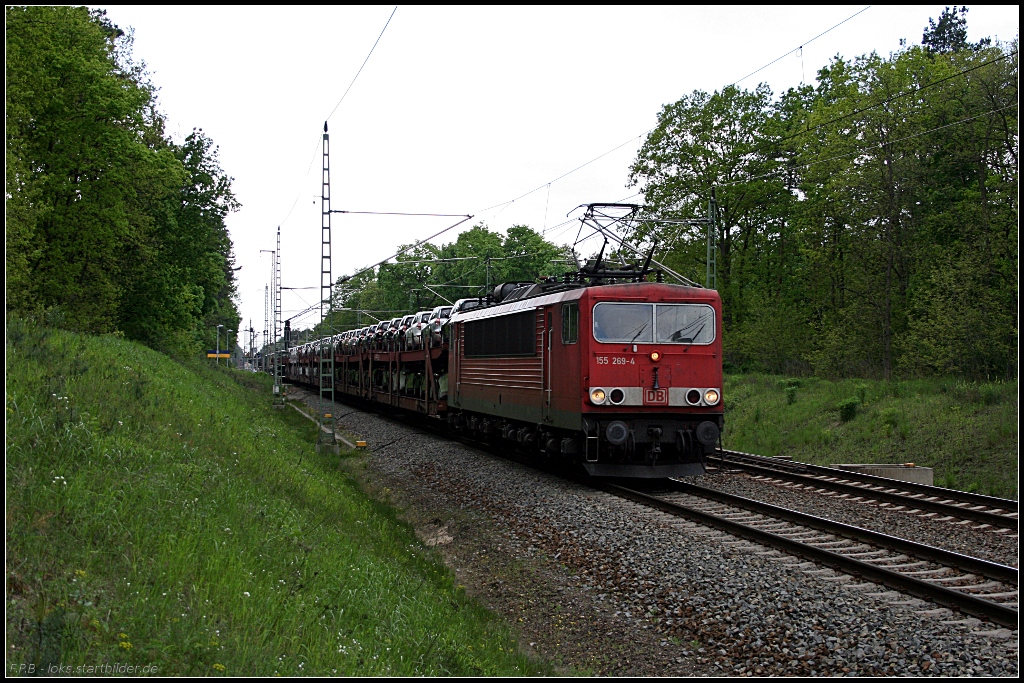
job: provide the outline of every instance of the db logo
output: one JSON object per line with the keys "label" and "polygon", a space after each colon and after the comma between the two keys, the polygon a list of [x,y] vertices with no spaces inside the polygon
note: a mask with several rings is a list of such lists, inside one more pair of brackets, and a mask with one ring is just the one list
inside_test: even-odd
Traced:
{"label": "db logo", "polygon": [[668,389],[661,388],[657,389],[644,389],[644,405],[668,405]]}

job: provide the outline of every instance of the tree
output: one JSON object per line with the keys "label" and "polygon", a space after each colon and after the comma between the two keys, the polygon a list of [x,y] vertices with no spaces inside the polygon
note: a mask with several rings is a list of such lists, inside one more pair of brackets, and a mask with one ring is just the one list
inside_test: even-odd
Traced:
{"label": "tree", "polygon": [[460,234],[455,241],[441,246],[423,244],[402,253],[395,261],[348,279],[339,278],[334,313],[328,323],[317,329],[317,334],[326,334],[365,325],[405,313],[413,313],[464,298],[487,296],[488,286],[507,281],[534,281],[539,278],[564,272],[568,249],[551,244],[527,226],[516,225],[509,228],[505,237],[480,224]]}
{"label": "tree", "polygon": [[240,207],[231,190],[231,180],[220,167],[216,145],[199,129],[194,129],[180,145],[170,146],[180,169],[176,190],[160,203],[149,208],[154,220],[152,257],[131,284],[130,294],[123,299],[122,330],[129,336],[164,350],[184,350],[198,343],[207,346],[214,343],[218,324],[237,334],[239,319],[236,303],[235,273],[231,242],[225,224],[226,215]]}
{"label": "tree", "polygon": [[7,225],[7,311],[32,315],[43,313],[49,322],[92,333],[118,332],[165,350],[191,351],[221,322],[237,328],[231,249],[222,218],[238,206],[230,192],[230,180],[218,166],[212,142],[195,132],[179,147],[165,137],[163,116],[156,109],[155,87],[149,82],[144,64],[132,61],[132,36],[116,27],[102,11],[82,7],[8,7],[6,11],[7,65],[6,197]]}
{"label": "tree", "polygon": [[965,5],[958,9],[954,6],[952,10],[947,6],[940,15],[938,22],[929,17],[929,26],[925,29],[922,39],[922,43],[930,52],[941,53],[956,52],[968,48],[966,15],[969,10]]}
{"label": "tree", "polygon": [[[792,89],[773,102],[765,87],[751,93],[732,88],[710,95],[698,91],[662,109],[658,127],[649,135],[630,170],[629,183],[642,187],[650,212],[660,217],[702,219],[709,189],[716,186],[722,210],[719,233],[719,285],[725,306],[725,360],[738,366],[782,372],[808,370],[827,375],[875,375],[888,378],[900,373],[947,372],[969,377],[1012,377],[1016,371],[1018,171],[1017,100],[1017,44],[966,43],[965,9],[947,11],[926,30],[926,47],[912,46],[884,58],[874,53],[849,60],[837,57],[818,72],[817,86]],[[664,261],[700,281],[705,253],[702,227],[664,228],[652,222],[636,235],[667,250]]]}
{"label": "tree", "polygon": [[[641,186],[648,213],[662,219],[702,219],[708,217],[708,203],[714,188],[717,202],[718,287],[725,303],[726,330],[738,330],[752,306],[762,307],[767,302],[777,302],[784,289],[786,265],[775,258],[787,241],[787,205],[794,200],[785,170],[785,160],[774,141],[778,126],[770,89],[762,84],[752,91],[732,87],[710,94],[698,90],[661,109],[657,127],[649,134],[629,172],[629,186]],[[662,245],[666,264],[698,283],[705,279],[706,229],[700,225],[675,225],[667,228],[652,221],[633,235],[637,241]],[[726,347],[734,362],[736,347]]]}

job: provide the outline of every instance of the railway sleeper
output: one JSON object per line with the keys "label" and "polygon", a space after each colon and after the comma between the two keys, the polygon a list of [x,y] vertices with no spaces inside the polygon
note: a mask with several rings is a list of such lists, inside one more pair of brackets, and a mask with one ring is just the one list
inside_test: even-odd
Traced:
{"label": "railway sleeper", "polygon": [[[973,574],[965,574],[967,575],[962,575],[946,577],[926,577],[925,580],[931,583],[940,584],[949,584],[964,581],[976,580],[978,577]],[[958,590],[962,590],[970,586],[953,586]]]}
{"label": "railway sleeper", "polygon": [[[1018,591],[1007,591],[1009,592],[993,593],[983,593],[976,596],[986,599],[991,599],[1014,598],[1018,597]],[[1016,603],[1006,603],[1004,604],[1017,606]]]}
{"label": "railway sleeper", "polygon": [[[948,567],[940,567],[931,569],[906,572],[900,572],[910,576],[923,577],[947,574],[953,570]],[[956,576],[960,577],[968,576],[962,574]]]}
{"label": "railway sleeper", "polygon": [[986,590],[990,588],[1000,588],[1004,586],[1003,582],[993,581],[988,581],[980,584],[975,584],[957,588],[963,592],[978,592]]}

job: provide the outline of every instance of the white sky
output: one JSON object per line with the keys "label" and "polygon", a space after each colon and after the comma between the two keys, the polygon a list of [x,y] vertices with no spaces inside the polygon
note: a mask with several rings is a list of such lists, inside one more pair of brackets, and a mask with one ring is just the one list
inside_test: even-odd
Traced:
{"label": "white sky", "polygon": [[[400,6],[354,86],[330,120],[333,209],[476,214],[461,230],[481,221],[498,230],[520,222],[538,230],[563,222],[568,212],[582,203],[615,201],[634,193],[624,186],[642,134],[654,126],[661,106],[697,89],[712,91],[740,79],[866,7],[862,5],[815,7],[440,7]],[[275,248],[276,226],[282,225],[282,282],[285,287],[318,287],[320,264],[320,141],[323,123],[351,82],[392,11],[391,7],[159,7],[105,6],[113,23],[135,29],[135,58],[147,62],[172,136],[179,140],[199,126],[216,142],[243,209],[227,218],[238,265],[243,327],[263,328],[264,286],[270,281],[270,256],[259,251]],[[907,7],[872,7],[815,41],[740,84],[750,89],[763,80],[777,93],[812,79],[830,57],[895,52],[901,37],[918,44],[930,16],[937,19],[944,5]],[[333,277],[349,274],[443,228],[457,219],[334,215],[333,220]],[[1013,40],[1019,32],[1019,6],[972,6],[968,14],[969,39]],[[482,210],[522,195],[620,145],[624,146],[585,168],[502,209]],[[317,288],[283,294],[285,318],[318,299]],[[547,234],[557,243],[572,242],[577,230],[564,228]],[[459,233],[452,230],[434,241],[451,242]]]}

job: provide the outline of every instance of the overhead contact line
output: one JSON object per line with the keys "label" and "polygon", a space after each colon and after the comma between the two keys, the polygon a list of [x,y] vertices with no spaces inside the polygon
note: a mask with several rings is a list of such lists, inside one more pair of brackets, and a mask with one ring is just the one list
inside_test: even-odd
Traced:
{"label": "overhead contact line", "polygon": [[788,136],[770,141],[774,144],[778,144],[801,136],[814,131],[824,126],[832,124],[885,105],[902,98],[911,95],[961,76],[986,66],[1017,55],[1018,50],[1011,53],[1005,54],[993,59],[918,87],[912,90],[899,93],[867,107],[857,108],[848,113],[820,123]]}
{"label": "overhead contact line", "polygon": [[1016,107],[1019,103],[1014,103],[1006,106],[990,110],[924,131],[893,140],[890,140],[839,155],[792,166],[785,166],[771,172],[756,176],[752,176],[739,180],[719,184],[715,187],[730,187],[768,178],[783,172],[791,172],[798,169],[803,169],[824,163],[862,154],[871,151],[919,137],[978,119],[982,117]]}
{"label": "overhead contact line", "polygon": [[[505,207],[542,189],[546,188],[550,191],[550,185],[590,165],[625,146],[635,139],[641,139],[656,129],[656,127],[647,130],[636,136],[633,136],[626,141],[561,175],[540,185],[533,189],[510,200],[498,203],[480,210],[476,213],[481,214],[496,208]],[[867,6],[862,9],[803,43],[799,46],[741,78],[728,85],[735,85],[770,66],[823,36],[868,10],[872,6]],[[643,193],[638,193],[628,198],[634,197]],[[544,232],[550,230],[545,228]]]}
{"label": "overhead contact line", "polygon": [[379,215],[404,216],[429,217],[462,217],[466,214],[423,213],[401,212],[358,211],[346,210],[332,210],[331,213],[344,214]]}
{"label": "overhead contact line", "polygon": [[871,8],[869,5],[812,38],[806,41],[798,47],[793,49],[745,76],[728,85],[735,85],[769,67],[786,57],[802,49],[806,46],[835,29],[851,20]]}

